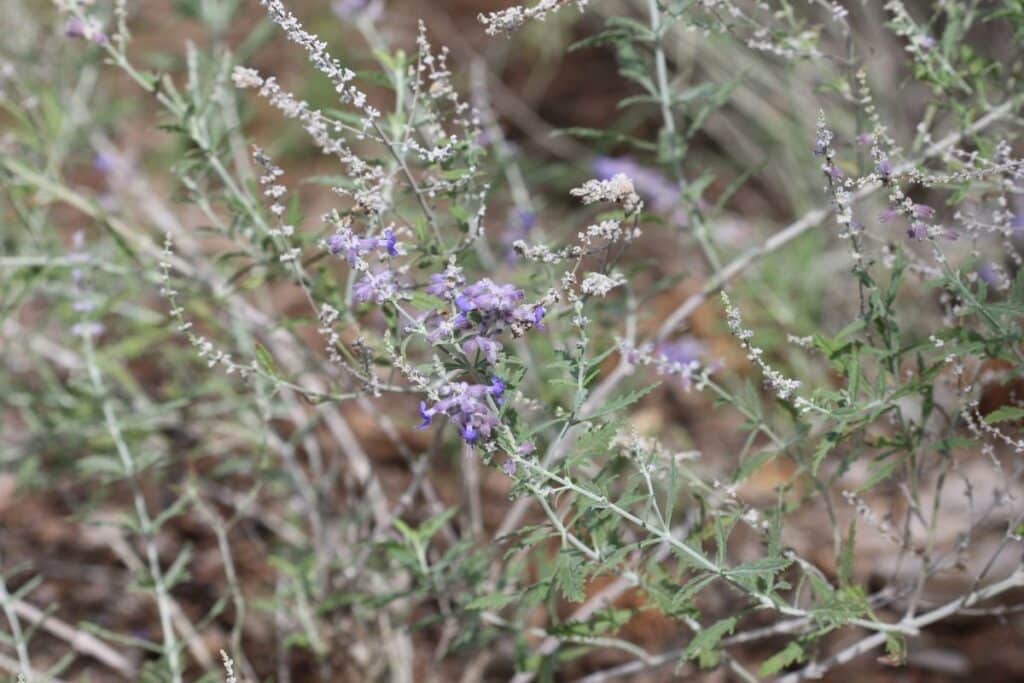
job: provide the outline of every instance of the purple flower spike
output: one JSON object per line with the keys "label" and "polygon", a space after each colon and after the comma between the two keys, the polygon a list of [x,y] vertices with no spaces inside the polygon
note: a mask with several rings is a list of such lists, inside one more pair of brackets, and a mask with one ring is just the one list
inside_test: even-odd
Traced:
{"label": "purple flower spike", "polygon": [[462,349],[468,358],[478,352],[482,354],[489,364],[494,364],[497,360],[497,355],[503,346],[500,343],[481,335],[470,338],[462,344]]}
{"label": "purple flower spike", "polygon": [[421,401],[419,404],[419,413],[423,421],[419,426],[418,429],[423,430],[427,428],[431,425],[433,416],[435,412],[433,409],[428,409],[425,402]]}
{"label": "purple flower spike", "polygon": [[388,270],[381,270],[376,272],[366,272],[355,284],[353,288],[354,297],[359,302],[371,301],[381,303],[392,298],[397,294],[398,288],[392,272]]}
{"label": "purple flower spike", "polygon": [[399,255],[396,244],[396,238],[392,230],[389,228],[385,230],[382,246],[385,248],[388,255],[394,257]]}
{"label": "purple flower spike", "polygon": [[927,237],[927,225],[919,221],[915,221],[908,229],[907,232],[908,238],[916,240],[921,240]]}
{"label": "purple flower spike", "polygon": [[882,212],[879,216],[879,221],[882,223],[886,223],[900,215],[899,211],[890,208]]}
{"label": "purple flower spike", "polygon": [[883,158],[877,163],[876,168],[877,173],[884,178],[888,178],[892,173],[892,167],[890,162],[887,158]]}
{"label": "purple flower spike", "polygon": [[458,429],[460,436],[466,443],[471,444],[491,439],[494,430],[498,424],[498,419],[484,399],[491,387],[481,384],[474,385],[458,382],[443,386],[438,393],[441,398],[432,406],[428,408],[425,403],[420,405],[420,413],[426,423],[426,418],[439,414],[445,415]]}
{"label": "purple flower spike", "polygon": [[542,323],[542,320],[546,312],[544,306],[538,305],[534,307],[532,314],[534,315],[532,317],[534,325],[540,327]]}
{"label": "purple flower spike", "polygon": [[913,213],[915,217],[923,219],[932,219],[935,215],[935,210],[931,206],[920,204],[915,204],[913,208]]}
{"label": "purple flower spike", "polygon": [[107,37],[99,21],[94,18],[90,17],[83,21],[77,17],[70,17],[64,27],[64,33],[66,37],[85,39],[100,45],[107,43]]}
{"label": "purple flower spike", "polygon": [[510,458],[502,463],[502,470],[506,475],[510,477],[514,475],[517,469],[515,461]]}
{"label": "purple flower spike", "polygon": [[504,381],[497,376],[492,377],[489,392],[497,404],[501,406],[504,400],[503,397],[506,387]]}

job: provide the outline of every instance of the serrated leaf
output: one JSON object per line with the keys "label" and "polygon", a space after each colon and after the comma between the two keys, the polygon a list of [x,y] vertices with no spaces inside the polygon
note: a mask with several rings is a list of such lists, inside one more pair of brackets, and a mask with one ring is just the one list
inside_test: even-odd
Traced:
{"label": "serrated leaf", "polygon": [[682,660],[698,659],[702,667],[714,666],[717,662],[719,656],[717,650],[719,644],[723,637],[731,633],[735,627],[738,617],[730,617],[721,620],[704,629],[695,635],[682,654]]}
{"label": "serrated leaf", "polygon": [[465,609],[470,610],[499,610],[520,598],[519,594],[499,594],[482,595],[474,599],[466,605]]}
{"label": "serrated leaf", "polygon": [[798,642],[795,641],[790,643],[782,650],[763,662],[760,668],[759,673],[763,676],[771,676],[776,674],[785,668],[804,659],[805,655],[803,648]]}
{"label": "serrated leaf", "polygon": [[580,602],[585,598],[584,583],[584,567],[581,559],[566,553],[561,553],[557,561],[554,577],[554,583],[565,599],[571,602]]}

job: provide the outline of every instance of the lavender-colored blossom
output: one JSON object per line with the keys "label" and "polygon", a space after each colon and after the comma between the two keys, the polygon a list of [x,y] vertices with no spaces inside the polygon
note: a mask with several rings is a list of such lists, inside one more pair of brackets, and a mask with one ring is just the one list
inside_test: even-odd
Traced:
{"label": "lavender-colored blossom", "polygon": [[922,204],[915,204],[913,207],[912,212],[915,217],[923,219],[932,219],[935,215],[935,209],[930,206]]}
{"label": "lavender-colored blossom", "polygon": [[496,376],[491,378],[489,392],[497,405],[502,405],[504,402],[505,382],[500,378]]}
{"label": "lavender-colored blossom", "polygon": [[509,458],[503,462],[502,467],[502,471],[508,476],[513,476],[516,472],[516,463],[513,459]]}
{"label": "lavender-colored blossom", "polygon": [[856,139],[857,143],[862,146],[866,146],[871,145],[874,139],[872,133],[863,133],[858,135]]}
{"label": "lavender-colored blossom", "polygon": [[68,19],[64,26],[63,32],[65,36],[73,38],[78,38],[91,41],[99,45],[105,44],[108,39],[99,21],[93,17],[89,17],[84,20],[73,16]]}
{"label": "lavender-colored blossom", "polygon": [[892,166],[890,161],[886,158],[882,158],[876,165],[876,172],[884,178],[888,178],[892,173]]}
{"label": "lavender-colored blossom", "polygon": [[443,272],[430,275],[430,282],[425,291],[430,295],[438,297],[448,301],[452,301],[456,298],[458,291],[465,283],[465,279],[460,268],[453,263],[449,263]]}
{"label": "lavender-colored blossom", "polygon": [[835,165],[830,165],[826,170],[827,173],[832,180],[841,180],[844,176],[843,172]]}
{"label": "lavender-colored blossom", "polygon": [[497,362],[497,355],[503,347],[501,343],[482,335],[477,335],[471,337],[462,343],[461,347],[464,354],[468,357],[472,357],[477,353],[481,353],[488,363],[493,364]]}
{"label": "lavender-colored blossom", "polygon": [[976,272],[979,278],[983,281],[990,287],[998,289],[1005,285],[1005,279],[1001,270],[995,264],[986,262],[981,264],[976,268]]}
{"label": "lavender-colored blossom", "polygon": [[92,159],[92,165],[95,170],[104,176],[108,176],[114,171],[115,163],[111,156],[103,153],[96,153]]}
{"label": "lavender-colored blossom", "polygon": [[372,301],[378,303],[392,299],[397,293],[397,285],[395,281],[393,271],[383,269],[375,272],[367,271],[356,282],[353,288],[355,299],[360,302]]}
{"label": "lavender-colored blossom", "polygon": [[459,310],[466,314],[472,311],[479,311],[486,316],[500,316],[512,312],[524,296],[523,292],[511,285],[498,285],[486,277],[465,288],[455,299],[455,303]]}
{"label": "lavender-colored blossom", "polygon": [[914,221],[907,230],[907,234],[908,238],[916,240],[921,240],[928,236],[928,227],[925,223],[918,221]]}
{"label": "lavender-colored blossom", "polygon": [[895,209],[890,208],[885,210],[879,214],[879,221],[882,223],[886,223],[900,216],[900,212]]}
{"label": "lavender-colored blossom", "polygon": [[438,393],[440,399],[430,407],[423,401],[419,406],[419,414],[423,421],[419,428],[424,429],[430,426],[434,417],[441,415],[448,417],[449,421],[456,426],[462,439],[469,444],[490,440],[498,423],[498,418],[486,401],[486,395],[492,395],[493,385],[469,384],[462,381],[444,385]]}
{"label": "lavender-colored blossom", "polygon": [[375,252],[379,255],[396,256],[400,254],[396,237],[390,228],[385,230],[382,237],[377,238],[369,237],[357,237],[350,228],[345,227],[326,239],[325,244],[328,250],[332,255],[339,256],[344,255],[350,265],[354,265],[357,261],[368,254]]}
{"label": "lavender-colored blossom", "polygon": [[353,19],[368,6],[370,0],[334,0],[331,4],[331,10],[339,19]]}
{"label": "lavender-colored blossom", "polygon": [[689,391],[692,385],[693,376],[702,367],[702,359],[705,354],[705,349],[702,343],[693,337],[683,337],[674,341],[660,344],[656,349],[659,355],[657,366],[659,375],[666,375],[677,376],[681,382],[684,390]]}
{"label": "lavender-colored blossom", "polygon": [[537,221],[537,216],[532,210],[516,208],[510,211],[508,220],[500,238],[501,243],[504,248],[505,261],[512,264],[518,257],[513,245],[520,240],[526,240]]}
{"label": "lavender-colored blossom", "polygon": [[1014,195],[1013,199],[1014,209],[1011,220],[1010,227],[1014,228],[1015,232],[1019,232],[1024,230],[1024,198],[1020,195]]}
{"label": "lavender-colored blossom", "polygon": [[442,341],[448,341],[455,335],[456,328],[450,316],[446,312],[432,311],[425,314],[420,320],[427,331],[426,340],[432,344],[436,344]]}

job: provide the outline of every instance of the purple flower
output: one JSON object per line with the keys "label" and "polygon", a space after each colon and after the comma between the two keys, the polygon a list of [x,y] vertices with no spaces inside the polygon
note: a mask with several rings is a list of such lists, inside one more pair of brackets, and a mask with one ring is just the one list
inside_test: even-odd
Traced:
{"label": "purple flower", "polygon": [[502,232],[500,238],[501,243],[504,248],[505,262],[510,263],[515,262],[517,255],[513,246],[516,241],[527,239],[530,232],[537,222],[537,216],[532,210],[516,208],[510,212],[506,227]]}
{"label": "purple flower", "polygon": [[544,306],[540,305],[534,306],[533,312],[532,319],[535,326],[540,327],[542,326],[542,320],[546,312]]}
{"label": "purple flower", "polygon": [[384,237],[378,241],[378,246],[385,248],[387,254],[392,257],[395,257],[399,255],[396,238],[391,228],[389,228],[384,231]]}
{"label": "purple flower", "polygon": [[510,477],[514,475],[516,471],[516,463],[513,459],[509,458],[503,462],[502,466],[502,470],[506,475]]}
{"label": "purple flower", "polygon": [[102,153],[98,153],[93,156],[92,165],[95,170],[104,176],[108,175],[113,171],[115,166],[114,161],[110,156]]}
{"label": "purple flower", "polygon": [[465,279],[460,268],[453,263],[449,263],[443,272],[430,275],[430,283],[426,288],[426,292],[431,295],[450,301],[454,300],[457,294],[457,290],[465,284]]}
{"label": "purple flower", "polygon": [[991,287],[996,288],[1002,287],[1004,283],[1004,279],[1002,274],[998,267],[991,263],[983,263],[977,267],[976,272],[980,279]]}
{"label": "purple flower", "polygon": [[331,4],[331,11],[340,19],[352,19],[368,6],[370,0],[334,0]]}
{"label": "purple flower", "polygon": [[108,40],[100,22],[91,16],[83,20],[76,17],[70,17],[65,24],[64,29],[64,33],[66,37],[78,38],[88,40],[100,45],[105,44]]}
{"label": "purple flower", "polygon": [[928,236],[927,224],[915,220],[908,229],[907,234],[908,238],[916,240],[921,240]]}
{"label": "purple flower", "polygon": [[914,216],[923,219],[932,219],[935,215],[935,210],[931,206],[920,204],[914,204],[912,211]]}
{"label": "purple flower", "polygon": [[489,391],[490,395],[494,398],[496,405],[502,405],[504,401],[505,383],[501,378],[494,376],[491,380]]}
{"label": "purple flower", "polygon": [[873,143],[873,135],[869,133],[863,133],[858,135],[856,139],[858,144],[862,146],[867,146]]}
{"label": "purple flower", "polygon": [[426,403],[420,400],[418,409],[420,416],[423,420],[417,429],[423,430],[430,426],[433,417],[436,411],[432,409],[428,409]]}
{"label": "purple flower", "polygon": [[886,158],[882,158],[876,165],[876,172],[884,178],[888,178],[892,173],[892,167],[890,161]]}
{"label": "purple flower", "polygon": [[393,257],[400,254],[394,232],[389,228],[384,231],[383,237],[379,238],[367,237],[358,237],[347,226],[325,240],[325,245],[331,254],[337,256],[344,254],[350,265],[354,265],[360,258],[372,252],[385,253],[389,256]]}
{"label": "purple flower", "polygon": [[485,278],[465,288],[455,300],[456,305],[462,312],[479,311],[486,316],[498,316],[512,312],[516,306],[524,297],[524,293],[520,290],[511,285],[498,285],[489,279]]}
{"label": "purple flower", "polygon": [[890,208],[883,211],[879,216],[879,221],[882,223],[886,223],[895,218],[899,217],[900,213],[897,209]]}
{"label": "purple flower", "polygon": [[497,361],[497,354],[502,348],[502,344],[487,337],[482,335],[476,335],[463,342],[462,347],[462,351],[467,357],[471,357],[478,352],[482,354],[489,364],[495,364]]}
{"label": "purple flower", "polygon": [[659,355],[657,366],[658,374],[678,376],[682,384],[684,390],[689,391],[692,385],[693,374],[701,368],[701,359],[705,353],[704,345],[693,337],[683,337],[674,341],[660,344],[657,348]]}
{"label": "purple flower", "polygon": [[472,385],[462,382],[457,382],[446,385],[439,390],[439,400],[432,406],[428,407],[425,402],[421,402],[419,412],[424,421],[419,428],[427,428],[435,415],[445,415],[457,428],[462,439],[467,443],[472,444],[481,440],[485,441],[490,439],[498,423],[498,419],[486,402],[485,397],[492,390],[489,385],[476,384]]}
{"label": "purple flower", "polygon": [[353,291],[356,300],[360,302],[372,301],[379,303],[392,299],[397,293],[397,285],[391,270],[380,270],[375,272],[368,271],[354,284]]}
{"label": "purple flower", "polygon": [[1024,197],[1018,195],[1014,195],[1013,202],[1015,211],[1012,215],[1011,222],[1011,227],[1018,231],[1024,229]]}

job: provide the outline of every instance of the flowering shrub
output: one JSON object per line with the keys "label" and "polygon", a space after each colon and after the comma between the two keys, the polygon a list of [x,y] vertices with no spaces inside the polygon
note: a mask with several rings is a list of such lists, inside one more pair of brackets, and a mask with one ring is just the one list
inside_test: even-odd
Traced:
{"label": "flowering shrub", "polygon": [[[1018,2],[864,4],[658,0],[625,3],[545,0],[480,13],[477,31],[496,47],[483,58],[456,35],[438,48],[436,8],[406,37],[398,9],[380,0],[332,2],[324,39],[283,0],[182,0],[174,6],[205,39],[175,40],[175,55],[157,54],[131,37],[154,17],[126,0],[55,0],[51,8],[10,0],[22,36],[4,47],[0,97],[10,128],[0,141],[4,231],[3,335],[9,347],[3,407],[7,477],[19,496],[47,493],[71,519],[83,551],[146,599],[127,618],[63,613],[54,576],[85,582],[84,568],[54,569],[19,543],[0,542],[0,595],[8,628],[0,666],[31,681],[73,674],[136,680],[431,680],[606,680],[635,675],[696,677],[720,669],[736,680],[794,682],[865,664],[865,654],[884,648],[883,664],[939,672],[949,663],[916,646],[933,624],[968,618],[985,623],[1017,612],[1024,587],[1021,424],[1023,159],[1018,158],[1024,9]],[[621,89],[603,127],[563,126],[556,137],[530,112],[518,141],[504,116],[515,111],[487,59],[530,41],[562,45],[614,61]],[[149,132],[138,159],[119,120],[127,116]],[[647,618],[658,635],[636,635]]]}

